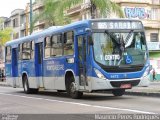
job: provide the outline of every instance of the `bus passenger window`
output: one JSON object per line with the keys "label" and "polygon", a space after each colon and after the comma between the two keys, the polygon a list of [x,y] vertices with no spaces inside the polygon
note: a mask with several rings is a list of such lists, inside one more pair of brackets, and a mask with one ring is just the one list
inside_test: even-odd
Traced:
{"label": "bus passenger window", "polygon": [[68,32],[64,34],[64,55],[73,55],[74,51],[74,32],[72,31],[70,32]]}
{"label": "bus passenger window", "polygon": [[62,56],[62,36],[60,35],[53,35],[52,38],[52,43],[51,41],[52,45],[51,52],[51,56]]}
{"label": "bus passenger window", "polygon": [[6,62],[11,62],[11,47],[9,46],[6,47],[6,51],[5,53],[6,55],[5,54],[6,58]]}
{"label": "bus passenger window", "polygon": [[50,52],[51,54],[51,37],[46,37],[45,40],[45,58],[49,58],[51,56]]}
{"label": "bus passenger window", "polygon": [[22,44],[22,58],[23,60],[27,60],[31,59],[31,42],[26,42]]}

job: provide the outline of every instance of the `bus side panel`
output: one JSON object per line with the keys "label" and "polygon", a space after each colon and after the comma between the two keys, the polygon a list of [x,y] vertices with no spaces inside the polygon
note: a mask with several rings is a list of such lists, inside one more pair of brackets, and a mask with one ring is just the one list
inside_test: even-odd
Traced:
{"label": "bus side panel", "polygon": [[44,85],[46,89],[52,89],[65,90],[65,86],[64,73],[65,75],[64,66],[64,58],[60,57],[56,57],[58,58],[52,58],[45,60],[44,59],[43,65],[44,63],[43,67],[44,71],[43,70],[43,75]]}
{"label": "bus side panel", "polygon": [[55,62],[51,59],[49,60],[44,60],[43,63],[43,81],[45,89],[54,89],[54,82],[56,78],[55,71],[53,70],[54,66],[53,62],[54,63]]}
{"label": "bus side panel", "polygon": [[[68,71],[73,73],[74,77],[75,78],[76,78],[75,73],[76,69],[76,65],[75,62],[71,62],[70,60],[75,58],[72,56],[65,56],[64,59],[64,71],[65,71],[64,75],[66,74],[67,71],[68,73]],[[79,84],[79,80],[77,79],[74,79],[78,81],[75,81],[78,86]],[[65,80],[65,76],[64,77],[64,81]]]}

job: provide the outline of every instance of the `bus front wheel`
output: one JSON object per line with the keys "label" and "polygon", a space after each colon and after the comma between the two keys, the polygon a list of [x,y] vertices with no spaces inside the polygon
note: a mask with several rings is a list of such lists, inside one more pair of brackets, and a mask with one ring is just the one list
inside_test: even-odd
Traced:
{"label": "bus front wheel", "polygon": [[114,89],[116,90],[112,90],[112,94],[115,96],[121,96],[125,93],[125,89]]}
{"label": "bus front wheel", "polygon": [[70,97],[74,99],[78,99],[82,97],[83,96],[83,92],[76,91],[76,85],[73,77],[69,77],[71,78],[68,78],[68,82],[69,82],[67,89],[68,89],[67,92],[70,96]]}

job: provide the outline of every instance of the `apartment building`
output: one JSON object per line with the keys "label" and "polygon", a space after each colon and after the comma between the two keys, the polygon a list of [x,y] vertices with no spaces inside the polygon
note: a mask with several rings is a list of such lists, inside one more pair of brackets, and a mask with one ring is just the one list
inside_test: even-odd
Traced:
{"label": "apartment building", "polygon": [[[43,10],[44,6],[41,0],[36,0],[32,5],[32,12],[33,18],[31,19],[33,19],[32,23],[34,21],[34,17],[40,14],[41,14],[41,13]],[[25,9],[26,23],[25,22],[26,28],[26,34],[29,35],[30,33],[30,3],[28,3]],[[45,21],[43,20],[39,20],[35,23],[34,24],[33,33],[40,31],[42,31],[45,27]]]}
{"label": "apartment building", "polygon": [[[145,27],[147,40],[148,44],[149,50],[154,51],[160,50],[160,40],[159,42],[160,36],[160,0],[112,0],[114,1],[121,6],[126,18],[134,19],[138,19],[142,21]],[[19,9],[17,9],[11,12],[11,17],[5,20],[4,25],[4,27],[13,27],[14,32],[15,30],[15,35],[13,38],[23,37],[24,36],[29,33],[25,33],[25,31],[29,30],[27,31],[29,32],[30,22],[30,11],[29,4],[27,4],[25,10]],[[68,10],[67,9],[67,14],[71,16],[72,22],[84,19],[89,19],[91,18],[90,11],[90,0],[83,0],[83,3],[75,6]],[[33,4],[33,15],[38,14],[40,14],[43,10],[43,3],[38,0],[36,0]],[[34,27],[34,31],[40,31],[44,29],[45,23],[45,22],[41,20],[37,22],[36,22]],[[112,14],[106,17],[112,18],[115,17],[118,17]],[[100,14],[96,14],[97,17],[102,17],[98,15]]]}
{"label": "apartment building", "polygon": [[17,39],[17,38],[25,36],[23,35],[25,34],[21,32],[21,24],[22,26],[21,22],[22,18],[20,17],[24,14],[24,10],[22,9],[16,9],[12,11],[11,14],[10,19],[9,17],[10,21],[7,21],[6,25],[7,23],[9,28],[10,27],[13,28],[14,33],[13,31],[12,35],[11,40],[13,39]]}

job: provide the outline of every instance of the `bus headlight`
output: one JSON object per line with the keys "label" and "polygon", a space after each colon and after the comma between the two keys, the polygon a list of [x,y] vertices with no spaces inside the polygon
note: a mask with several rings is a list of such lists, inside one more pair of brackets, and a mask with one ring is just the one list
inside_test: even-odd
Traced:
{"label": "bus headlight", "polygon": [[146,77],[150,72],[150,67],[147,67],[143,75],[143,77]]}
{"label": "bus headlight", "polygon": [[98,69],[94,68],[94,70],[96,74],[98,77],[98,78],[102,79],[106,79],[104,76]]}

